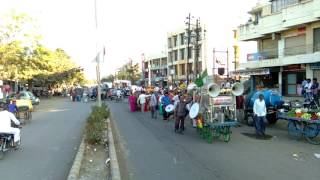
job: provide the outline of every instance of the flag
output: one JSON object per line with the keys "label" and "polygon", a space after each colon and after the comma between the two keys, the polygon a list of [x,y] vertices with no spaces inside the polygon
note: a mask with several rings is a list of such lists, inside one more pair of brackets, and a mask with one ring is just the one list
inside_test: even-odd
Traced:
{"label": "flag", "polygon": [[195,84],[199,87],[202,87],[204,84],[204,79],[208,76],[207,69],[205,69],[201,75],[200,77],[195,80]]}

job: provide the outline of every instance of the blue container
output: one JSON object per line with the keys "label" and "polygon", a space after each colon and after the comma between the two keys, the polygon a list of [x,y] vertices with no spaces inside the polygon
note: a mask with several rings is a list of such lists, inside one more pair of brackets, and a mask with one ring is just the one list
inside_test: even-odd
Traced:
{"label": "blue container", "polygon": [[278,107],[282,105],[283,103],[282,96],[277,92],[272,90],[264,89],[266,90],[262,90],[254,92],[250,99],[250,103],[249,104],[250,108],[253,108],[254,101],[259,98],[259,95],[262,94],[263,94],[266,105],[266,107]]}

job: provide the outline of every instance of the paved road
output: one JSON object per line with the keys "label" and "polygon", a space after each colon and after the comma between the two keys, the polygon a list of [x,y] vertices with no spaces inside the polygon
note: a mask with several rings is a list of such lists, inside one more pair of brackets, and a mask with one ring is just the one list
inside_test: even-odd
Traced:
{"label": "paved road", "polygon": [[82,135],[85,120],[89,113],[90,109],[90,104],[78,103],[71,102],[66,99],[52,99],[50,100],[43,100],[40,105],[36,107],[38,109],[33,114],[32,122],[23,127],[22,132],[22,149],[18,151],[11,151],[6,154],[3,160],[0,161],[0,179],[7,180],[18,180],[22,179],[27,180],[64,180],[67,176],[72,164],[76,151],[79,146]]}
{"label": "paved road", "polygon": [[[288,180],[299,180],[303,179],[314,180],[318,180],[320,176],[320,159],[315,158],[314,153],[320,153],[320,146],[311,145],[303,141],[297,141],[289,138],[286,131],[285,122],[279,122],[275,127],[268,127],[267,133],[275,136],[270,140],[259,140],[245,136],[241,133],[254,133],[251,127],[243,126],[238,128],[234,128],[231,141],[228,144],[221,141],[214,141],[213,144],[209,144],[200,138],[192,127],[188,124],[187,130],[184,135],[176,134],[173,131],[173,122],[163,122],[160,118],[157,120],[150,119],[150,114],[134,113],[130,113],[126,104],[109,102],[112,111],[112,115],[118,132],[118,145],[121,150],[120,155],[122,172],[124,179],[141,180],[211,180],[219,179],[228,180],[246,179],[247,180],[271,180],[275,179]],[[294,153],[298,157],[293,157]]]}

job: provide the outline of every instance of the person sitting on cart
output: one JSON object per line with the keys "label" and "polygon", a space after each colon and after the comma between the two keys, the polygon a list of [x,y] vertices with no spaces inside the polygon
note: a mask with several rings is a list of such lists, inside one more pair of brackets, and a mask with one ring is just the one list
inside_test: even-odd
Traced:
{"label": "person sitting on cart", "polygon": [[14,114],[15,113],[17,113],[19,111],[17,105],[16,106],[16,101],[14,98],[11,102],[10,100],[10,104],[8,106],[8,111]]}
{"label": "person sitting on cart", "polygon": [[263,94],[260,94],[258,100],[257,98],[254,102],[253,110],[254,114],[254,121],[256,132],[257,137],[260,137],[265,135],[265,131],[266,113],[266,105],[265,103]]}
{"label": "person sitting on cart", "polygon": [[14,147],[20,140],[20,129],[18,128],[11,127],[11,120],[15,125],[20,126],[20,123],[16,118],[13,113],[10,112],[5,110],[0,112],[0,133],[13,134],[14,138]]}

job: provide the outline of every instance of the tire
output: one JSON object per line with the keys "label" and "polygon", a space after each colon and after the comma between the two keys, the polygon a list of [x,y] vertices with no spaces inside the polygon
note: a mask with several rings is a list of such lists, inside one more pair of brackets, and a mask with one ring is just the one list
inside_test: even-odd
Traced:
{"label": "tire", "polygon": [[0,151],[0,159],[1,161],[4,157],[4,153],[1,149]]}
{"label": "tire", "polygon": [[277,117],[276,113],[270,113],[272,114],[267,114],[267,116],[266,117],[269,124],[275,124],[277,121]]}
{"label": "tire", "polygon": [[302,134],[301,128],[299,122],[295,121],[288,121],[288,133],[291,138],[296,139],[296,140],[301,139],[302,135]]}

